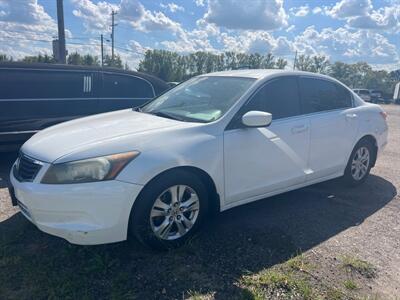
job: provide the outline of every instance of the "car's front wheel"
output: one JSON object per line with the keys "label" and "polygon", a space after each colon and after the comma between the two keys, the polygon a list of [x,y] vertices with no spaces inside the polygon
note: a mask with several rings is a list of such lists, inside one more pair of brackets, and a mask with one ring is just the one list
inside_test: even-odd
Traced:
{"label": "car's front wheel", "polygon": [[189,172],[179,170],[175,170],[161,175],[149,183],[144,189],[137,199],[131,214],[129,231],[131,235],[136,236],[141,242],[154,248],[164,249],[178,247],[194,234],[202,222],[208,207],[208,195],[207,190],[202,181],[196,176]]}
{"label": "car's front wheel", "polygon": [[351,186],[355,186],[364,182],[368,176],[370,172],[372,166],[374,155],[374,149],[372,143],[364,139],[357,143],[357,144],[354,148],[349,159],[343,178],[347,184]]}

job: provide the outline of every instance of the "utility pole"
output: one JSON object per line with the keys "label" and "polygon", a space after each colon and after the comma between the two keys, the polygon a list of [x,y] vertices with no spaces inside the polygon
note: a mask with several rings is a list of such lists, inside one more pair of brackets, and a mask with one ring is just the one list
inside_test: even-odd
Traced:
{"label": "utility pole", "polygon": [[57,9],[58,29],[58,38],[59,54],[59,58],[58,62],[64,64],[66,64],[66,53],[65,36],[64,21],[63,4],[63,0],[57,0]]}
{"label": "utility pole", "polygon": [[117,26],[114,21],[114,17],[117,13],[113,10],[111,14],[112,18],[112,22],[111,27],[112,31],[111,34],[112,50],[112,55],[111,59],[113,63],[114,61],[114,32],[115,26]]}
{"label": "utility pole", "polygon": [[103,34],[101,34],[101,64],[102,68],[104,64],[104,54],[103,39]]}
{"label": "utility pole", "polygon": [[295,53],[295,58],[293,64],[293,70],[297,69],[296,68],[297,56],[297,49]]}

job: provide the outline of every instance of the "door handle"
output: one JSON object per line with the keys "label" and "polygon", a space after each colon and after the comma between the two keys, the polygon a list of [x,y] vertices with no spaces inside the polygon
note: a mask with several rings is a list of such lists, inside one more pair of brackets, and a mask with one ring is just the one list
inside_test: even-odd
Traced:
{"label": "door handle", "polygon": [[291,129],[291,132],[294,134],[296,134],[304,132],[308,130],[308,126],[306,125],[299,125],[301,126],[296,126]]}
{"label": "door handle", "polygon": [[353,119],[357,118],[357,114],[353,113],[350,113],[345,115],[346,119]]}

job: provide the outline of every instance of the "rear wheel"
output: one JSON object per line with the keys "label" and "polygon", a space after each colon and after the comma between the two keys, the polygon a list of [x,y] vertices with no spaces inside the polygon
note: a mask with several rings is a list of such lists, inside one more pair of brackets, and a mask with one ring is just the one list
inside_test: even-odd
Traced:
{"label": "rear wheel", "polygon": [[367,140],[361,140],[355,147],[349,159],[343,178],[347,184],[351,186],[355,186],[364,182],[369,175],[373,160],[375,153],[374,155],[373,145]]}
{"label": "rear wheel", "polygon": [[154,248],[162,249],[173,248],[179,246],[192,236],[200,226],[208,209],[208,193],[202,181],[193,174],[185,171],[175,170],[161,175],[147,185],[136,201],[131,215],[129,232],[143,243]]}

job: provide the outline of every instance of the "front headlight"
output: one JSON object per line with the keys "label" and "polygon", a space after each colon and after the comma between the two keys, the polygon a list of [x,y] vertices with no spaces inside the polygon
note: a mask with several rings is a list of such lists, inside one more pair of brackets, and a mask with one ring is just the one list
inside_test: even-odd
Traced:
{"label": "front headlight", "polygon": [[133,151],[131,152],[123,153],[75,161],[51,165],[44,176],[41,182],[45,184],[60,184],[83,183],[114,179],[129,162],[141,153],[137,151]]}

